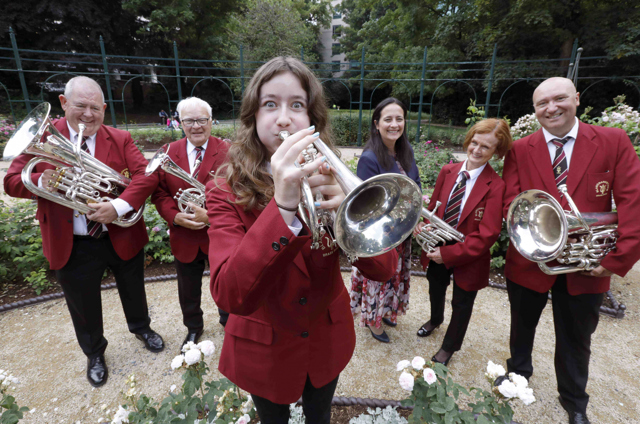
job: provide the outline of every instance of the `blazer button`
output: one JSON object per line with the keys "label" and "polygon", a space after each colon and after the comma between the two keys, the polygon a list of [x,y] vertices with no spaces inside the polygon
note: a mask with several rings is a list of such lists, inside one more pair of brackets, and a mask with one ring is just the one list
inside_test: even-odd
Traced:
{"label": "blazer button", "polygon": [[301,305],[305,305],[307,303],[307,299],[304,297],[302,297],[299,301],[299,302]]}
{"label": "blazer button", "polygon": [[284,246],[286,246],[287,245],[289,240],[287,240],[289,239],[288,238],[284,237],[284,236],[280,238],[280,243]]}
{"label": "blazer button", "polygon": [[302,333],[301,336],[303,338],[307,338],[309,336],[308,331],[307,333],[306,331]]}
{"label": "blazer button", "polygon": [[275,251],[279,251],[280,249],[280,244],[277,242],[273,242],[272,245],[273,250]]}

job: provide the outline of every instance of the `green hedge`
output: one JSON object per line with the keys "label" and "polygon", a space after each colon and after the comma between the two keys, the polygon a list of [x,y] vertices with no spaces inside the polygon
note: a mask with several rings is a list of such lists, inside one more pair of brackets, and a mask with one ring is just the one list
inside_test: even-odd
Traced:
{"label": "green hedge", "polygon": [[[330,116],[330,120],[333,132],[335,144],[339,146],[353,146],[357,145],[358,124],[358,113],[353,113],[351,117],[348,115]],[[363,116],[362,129],[363,134],[362,145],[364,145],[368,139],[369,129],[371,121],[367,117]]]}

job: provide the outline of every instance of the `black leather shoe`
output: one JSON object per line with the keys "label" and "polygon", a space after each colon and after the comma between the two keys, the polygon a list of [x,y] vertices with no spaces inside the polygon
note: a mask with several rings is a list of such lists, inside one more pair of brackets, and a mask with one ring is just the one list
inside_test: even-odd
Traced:
{"label": "black leather shoe", "polygon": [[141,334],[136,334],[136,338],[144,342],[145,348],[153,352],[161,352],[164,348],[164,343],[162,337],[154,331],[149,329]]}
{"label": "black leather shoe", "polygon": [[417,332],[418,337],[427,337],[434,333],[432,332],[440,326],[438,325],[428,330],[424,327],[431,326],[430,321],[426,322],[428,323],[423,324]]}
{"label": "black leather shoe", "polygon": [[391,327],[396,327],[397,325],[397,323],[395,323],[391,322],[388,318],[382,318],[382,321],[387,325]]}
{"label": "black leather shoe", "polygon": [[571,405],[560,396],[558,398],[561,405],[569,415],[569,424],[591,424],[585,413],[575,411],[573,406]]}
{"label": "black leather shoe", "polygon": [[87,373],[87,377],[90,383],[94,387],[99,387],[105,384],[108,378],[108,370],[104,356],[101,355],[92,359],[88,359]]}
{"label": "black leather shoe", "polygon": [[368,327],[370,331],[373,338],[381,342],[385,343],[389,343],[390,341],[390,339],[388,335],[383,331],[384,332],[380,335],[376,335],[375,332],[374,334],[370,327]]}
{"label": "black leather shoe", "polygon": [[453,355],[453,353],[451,353],[447,359],[443,361],[440,361],[436,359],[436,356],[437,354],[432,357],[432,361],[435,362],[439,363],[445,366],[448,366],[448,364]]}
{"label": "black leather shoe", "polygon": [[203,332],[203,330],[198,330],[200,331],[189,331],[183,342],[181,346],[180,353],[182,353],[182,349],[188,342],[192,342],[197,344]]}

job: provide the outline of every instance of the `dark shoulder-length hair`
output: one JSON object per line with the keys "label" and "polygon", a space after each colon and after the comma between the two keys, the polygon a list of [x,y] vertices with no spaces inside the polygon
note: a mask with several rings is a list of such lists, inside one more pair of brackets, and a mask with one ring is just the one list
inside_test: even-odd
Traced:
{"label": "dark shoulder-length hair", "polygon": [[412,167],[415,160],[413,154],[410,144],[408,140],[406,123],[407,109],[403,102],[393,97],[389,97],[380,102],[375,109],[373,113],[370,130],[370,137],[363,150],[371,150],[375,155],[382,168],[388,171],[392,168],[394,161],[387,148],[383,142],[379,132],[376,127],[376,124],[380,119],[382,111],[385,107],[391,104],[398,104],[402,109],[405,120],[405,124],[402,135],[396,142],[394,147],[396,158],[407,174]]}
{"label": "dark shoulder-length hair", "polygon": [[268,151],[259,138],[257,133],[255,116],[260,106],[259,98],[261,87],[277,75],[286,72],[290,72],[298,78],[308,97],[307,110],[310,121],[319,133],[322,140],[333,150],[332,135],[328,117],[327,104],[321,83],[309,68],[298,59],[290,57],[276,57],[261,66],[252,77],[244,93],[240,113],[240,126],[237,132],[236,140],[230,145],[226,161],[217,171],[216,176],[224,176],[228,185],[236,196],[235,203],[243,206],[245,210],[264,209],[274,194],[273,181],[265,165],[269,158]]}

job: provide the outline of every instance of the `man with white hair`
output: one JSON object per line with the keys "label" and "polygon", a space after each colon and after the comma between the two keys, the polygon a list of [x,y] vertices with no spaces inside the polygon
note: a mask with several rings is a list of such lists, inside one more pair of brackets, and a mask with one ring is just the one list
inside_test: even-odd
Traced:
{"label": "man with white hair", "polygon": [[[145,178],[146,161],[127,132],[103,125],[106,106],[101,87],[92,79],[85,77],[74,77],[67,83],[64,94],[59,97],[66,118],[55,121],[54,125],[62,135],[104,164],[132,181],[118,198],[110,201],[88,204],[93,210],[85,216],[67,207],[36,196],[26,189],[21,179],[22,168],[34,156],[23,153],[13,161],[4,179],[5,190],[10,196],[37,199],[38,203],[37,217],[41,227],[44,254],[63,289],[78,341],[88,360],[87,377],[91,385],[98,387],[107,382],[108,370],[104,355],[108,343],[103,334],[103,327],[100,285],[105,269],[110,268],[114,274],[129,331],[142,341],[148,350],[156,353],[164,349],[164,341],[151,327],[144,284],[144,245],[149,241],[143,219],[127,228],[111,224],[114,220],[142,207],[146,199],[155,188],[158,180]],[[39,187],[54,191],[59,174],[52,165],[41,163],[35,167],[31,177]],[[78,140],[80,123],[85,125],[82,139]]]}
{"label": "man with white hair", "polygon": [[[170,242],[176,265],[180,306],[183,314],[183,322],[188,331],[182,345],[191,342],[197,343],[203,331],[204,325],[201,304],[202,282],[209,246],[207,210],[192,203],[186,211],[182,213],[174,196],[180,189],[186,190],[192,187],[190,183],[159,169],[159,185],[151,198],[161,216],[167,221],[170,229]],[[191,97],[183,100],[178,104],[177,109],[186,137],[162,147],[174,163],[204,186],[225,159],[228,148],[227,144],[221,139],[211,136],[212,122],[210,104],[196,97]],[[221,324],[225,326],[228,314],[219,308]]]}
{"label": "man with white hair", "polygon": [[533,93],[533,105],[542,129],[515,142],[505,159],[503,177],[506,184],[504,211],[505,217],[513,199],[521,192],[534,189],[543,190],[555,198],[566,211],[571,209],[565,196],[561,196],[558,188],[564,184],[580,212],[610,212],[612,207],[612,195],[617,207],[619,236],[615,250],[605,256],[598,267],[589,272],[578,272],[555,275],[543,273],[536,262],[529,261],[520,255],[512,243],[508,250],[505,271],[511,310],[510,357],[507,361],[508,372],[514,372],[528,379],[533,375],[532,352],[536,328],[551,291],[556,343],[554,359],[560,404],[568,412],[570,424],[589,424],[586,412],[589,396],[586,392],[590,355],[591,337],[597,326],[604,293],[610,288],[610,275],[624,276],[640,258],[640,222],[636,217],[640,207],[640,162],[626,133],[620,129],[594,126],[580,122],[575,116],[580,96],[571,80],[564,78],[551,78],[542,82]]}

